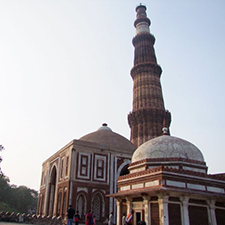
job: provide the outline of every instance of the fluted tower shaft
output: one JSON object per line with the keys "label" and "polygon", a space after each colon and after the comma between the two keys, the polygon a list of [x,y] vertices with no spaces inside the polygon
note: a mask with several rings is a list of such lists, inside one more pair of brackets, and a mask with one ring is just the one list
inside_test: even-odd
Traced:
{"label": "fluted tower shaft", "polygon": [[143,143],[155,137],[162,135],[162,130],[163,126],[167,126],[169,128],[171,120],[171,115],[169,111],[165,110],[160,79],[162,71],[161,67],[157,63],[154,47],[155,40],[154,36],[150,32],[150,21],[146,14],[146,6],[140,5],[136,8],[137,16],[134,25],[136,29],[136,35],[133,39],[133,44],[135,49],[134,56],[134,65],[131,71],[131,75],[133,79],[133,108],[132,112],[128,116],[128,122],[131,129],[131,142],[137,147]]}

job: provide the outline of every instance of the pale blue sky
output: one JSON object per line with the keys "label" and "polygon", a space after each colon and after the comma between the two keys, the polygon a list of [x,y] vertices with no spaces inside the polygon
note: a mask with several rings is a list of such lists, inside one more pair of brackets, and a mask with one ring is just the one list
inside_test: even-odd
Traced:
{"label": "pale blue sky", "polygon": [[[12,184],[27,186],[39,190],[42,162],[73,139],[78,139],[82,136],[99,128],[103,122],[107,122],[111,129],[129,139],[130,131],[127,121],[127,115],[132,109],[132,79],[129,74],[133,64],[133,52],[132,39],[135,35],[135,29],[133,25],[136,15],[135,8],[140,2],[135,0],[114,1],[96,0],[79,1],[75,0],[6,0],[0,0],[0,84],[0,103],[1,107],[0,120],[0,144],[4,145],[6,150],[0,154],[3,156],[2,170],[10,179]],[[172,114],[171,135],[186,139],[196,145],[202,152],[209,167],[209,173],[225,172],[224,160],[225,156],[225,145],[223,138],[225,123],[224,84],[225,80],[224,73],[225,51],[224,37],[225,33],[225,0],[219,0],[180,0],[151,0],[143,2],[147,7],[147,13],[152,23],[150,28],[151,32],[156,38],[155,50],[158,61],[163,70],[161,78],[165,104]]]}

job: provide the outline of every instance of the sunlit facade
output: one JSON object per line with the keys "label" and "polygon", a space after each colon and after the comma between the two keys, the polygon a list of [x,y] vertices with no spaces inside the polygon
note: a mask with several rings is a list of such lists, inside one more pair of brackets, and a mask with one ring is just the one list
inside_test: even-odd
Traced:
{"label": "sunlit facade", "polygon": [[116,211],[116,206],[115,199],[106,197],[106,194],[117,192],[117,187],[116,183],[118,176],[128,173],[127,169],[133,152],[135,148],[129,140],[114,132],[105,123],[97,131],[84,136],[78,140],[74,140],[58,151],[43,163],[42,168],[42,174],[37,214],[43,216],[61,216],[65,221],[67,209],[69,204],[72,204],[75,209],[79,211],[80,216],[83,222],[85,220],[85,216],[89,209],[92,210],[99,224],[107,220],[110,211]]}

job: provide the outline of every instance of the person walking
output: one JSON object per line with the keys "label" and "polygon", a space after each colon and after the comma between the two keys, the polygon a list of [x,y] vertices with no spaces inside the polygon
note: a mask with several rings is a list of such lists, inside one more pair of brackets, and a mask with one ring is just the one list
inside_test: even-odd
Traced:
{"label": "person walking", "polygon": [[93,225],[96,225],[96,219],[94,215],[93,218]]}
{"label": "person walking", "polygon": [[114,216],[113,218],[113,212],[111,212],[109,216],[109,218],[108,225],[113,225]]}
{"label": "person walking", "polygon": [[77,209],[75,216],[75,225],[79,225],[80,218],[79,211]]}
{"label": "person walking", "polygon": [[127,225],[126,220],[126,213],[123,213],[122,220],[122,225]]}
{"label": "person walking", "polygon": [[67,219],[68,217],[67,221],[67,225],[72,225],[73,223],[73,219],[75,212],[75,211],[72,206],[73,205],[69,205],[69,208],[67,212]]}
{"label": "person walking", "polygon": [[86,225],[90,225],[93,224],[93,213],[92,215],[91,211],[90,209],[86,215]]}
{"label": "person walking", "polygon": [[132,225],[133,221],[133,216],[134,212],[132,209],[131,212],[127,215],[126,222],[128,225]]}

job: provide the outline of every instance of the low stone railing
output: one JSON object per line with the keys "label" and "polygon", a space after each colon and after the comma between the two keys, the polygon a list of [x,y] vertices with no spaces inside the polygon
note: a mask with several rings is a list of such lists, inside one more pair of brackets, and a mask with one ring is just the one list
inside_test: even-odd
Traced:
{"label": "low stone railing", "polygon": [[10,222],[21,223],[33,224],[42,225],[63,225],[63,222],[61,217],[60,217],[42,216],[34,214],[33,215],[29,214],[25,214],[5,212],[0,212],[0,221]]}

